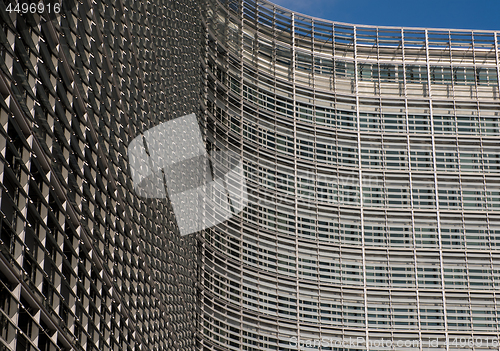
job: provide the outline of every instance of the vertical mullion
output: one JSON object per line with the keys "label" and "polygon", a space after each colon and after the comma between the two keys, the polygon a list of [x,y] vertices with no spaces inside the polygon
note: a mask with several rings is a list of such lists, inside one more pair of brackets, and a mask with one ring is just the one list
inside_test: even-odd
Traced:
{"label": "vertical mullion", "polygon": [[296,323],[297,329],[297,341],[300,345],[300,303],[299,266],[300,268],[299,257],[298,232],[298,182],[297,159],[298,155],[297,140],[297,119],[296,86],[295,82],[296,72],[295,28],[295,13],[291,13],[291,26],[292,36],[291,40],[292,60],[292,83],[293,105],[293,125],[294,147],[294,177],[295,185],[294,190],[295,194],[294,205],[295,227],[295,254],[296,276],[296,307],[297,319]]}
{"label": "vertical mullion", "polygon": [[494,32],[494,39],[495,53],[496,67],[497,73],[497,77],[498,93],[500,97],[500,61],[498,43],[498,33],[496,32]]}
{"label": "vertical mullion", "polygon": [[[408,165],[409,183],[410,208],[411,214],[411,224],[413,247],[414,270],[415,280],[415,286],[417,318],[419,340],[422,340],[422,338],[420,308],[418,275],[417,252],[415,230],[415,223],[414,204],[412,200],[413,190],[412,181],[412,173],[410,155],[410,143],[409,128],[408,105],[406,70],[404,30],[401,28],[402,46],[403,74],[405,105],[406,132]],[[421,351],[423,346],[421,342],[419,348]]]}
{"label": "vertical mullion", "polygon": [[357,27],[353,25],[353,39],[354,61],[355,96],[356,100],[356,110],[357,132],[358,162],[359,191],[360,201],[360,221],[362,244],[362,256],[363,278],[364,315],[365,329],[365,343],[368,351],[369,349],[368,315],[368,308],[367,304],[368,300],[367,295],[366,270],[365,242],[364,227],[363,198],[362,165],[361,144],[360,125],[359,102],[358,75],[357,50]]}
{"label": "vertical mullion", "polygon": [[446,350],[449,351],[447,314],[446,313],[446,300],[444,276],[443,253],[442,247],[440,219],[439,196],[437,171],[434,128],[433,113],[433,104],[431,84],[429,50],[428,29],[425,29],[426,62],[428,87],[429,105],[431,133],[433,165],[433,169],[435,192],[435,203],[437,224],[439,257],[440,263],[441,285],[443,308],[443,318],[446,341]]}
{"label": "vertical mullion", "polygon": [[[240,127],[239,125],[240,140],[244,141],[243,129],[244,131],[244,99],[243,95],[244,79],[244,23],[243,16],[244,0],[239,1],[240,6],[238,10],[239,20],[239,47],[239,57],[240,61],[239,63],[240,75],[239,80],[240,84],[239,99],[239,116]],[[240,264],[240,286],[244,287],[243,273],[244,269]],[[243,230],[243,224],[240,227],[240,239],[243,243],[245,234]],[[239,150],[241,159],[244,160],[244,155],[243,153],[244,145],[242,142]],[[240,257],[244,257],[243,245],[240,244],[239,251]],[[240,301],[244,300],[243,288],[239,292]],[[243,315],[240,311],[240,326],[244,325]],[[243,344],[243,328],[240,328],[240,339]],[[243,223],[245,214],[241,213],[240,223]],[[242,165],[244,172],[245,166],[244,161]]]}
{"label": "vertical mullion", "polygon": [[[315,62],[316,62],[314,54],[314,18],[311,24],[311,35],[312,69],[313,91],[313,96],[312,117],[314,132],[313,156],[314,160],[314,177],[313,177],[315,212],[315,225],[314,223],[316,240],[316,263],[317,261],[316,271],[317,277],[321,277],[320,270],[320,256],[319,254],[320,250],[319,245],[320,245],[319,238],[319,209],[318,211],[319,204],[318,193],[317,189],[319,188],[318,183],[319,178],[318,174],[317,159],[317,131],[316,108],[316,97]],[[320,279],[317,278],[317,290],[318,294],[316,310],[318,315],[318,320],[321,320],[321,308]],[[320,339],[321,337],[321,322],[319,325]]]}
{"label": "vertical mullion", "polygon": [[335,39],[335,25],[333,22],[332,27],[332,69],[331,86],[331,90],[335,92],[335,68],[336,64],[335,57],[335,44],[336,46]]}

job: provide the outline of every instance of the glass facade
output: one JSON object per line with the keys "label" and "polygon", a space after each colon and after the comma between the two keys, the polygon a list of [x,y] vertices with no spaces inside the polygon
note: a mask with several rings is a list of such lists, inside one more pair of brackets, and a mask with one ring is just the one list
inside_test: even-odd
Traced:
{"label": "glass facade", "polygon": [[[244,157],[250,203],[242,215],[217,228],[203,233],[201,263],[203,343],[206,350],[296,350],[301,346],[324,350],[367,350],[498,349],[500,262],[500,141],[499,58],[500,32],[381,27],[335,23],[290,12],[267,1],[208,1],[202,13],[205,21],[205,93],[201,113],[206,124],[207,138],[214,148],[229,146]],[[345,347],[341,341],[357,340]]]}
{"label": "glass facade", "polygon": [[[499,350],[500,224],[500,32],[362,26],[332,22],[297,14],[263,0],[193,0],[175,1],[89,0],[69,1],[48,22],[36,16],[6,11],[17,2],[8,0],[0,4],[0,351],[128,350],[433,350]],[[169,199],[146,199],[134,191],[127,151],[131,141],[160,124],[195,112],[207,153],[227,150],[243,159],[248,195],[248,207],[222,224],[182,237]]]}
{"label": "glass facade", "polygon": [[131,140],[144,131],[170,119],[197,111],[200,85],[199,65],[200,39],[198,4],[194,1],[148,2],[123,0],[63,1],[61,13],[50,14],[48,22],[30,13],[7,12],[7,7],[15,8],[20,1],[0,1],[0,222],[0,350],[23,351],[81,350],[85,351],[194,350],[196,341],[196,237],[179,237],[171,206],[167,200],[144,199],[135,194],[129,171],[126,149]]}

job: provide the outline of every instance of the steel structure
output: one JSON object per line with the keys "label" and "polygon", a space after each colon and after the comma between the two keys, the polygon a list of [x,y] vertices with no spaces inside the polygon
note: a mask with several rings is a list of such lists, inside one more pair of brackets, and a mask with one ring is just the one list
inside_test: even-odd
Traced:
{"label": "steel structure", "polygon": [[103,0],[63,1],[61,13],[43,14],[50,22],[30,13],[7,12],[8,4],[13,9],[23,1],[0,1],[0,212],[0,351],[110,350],[194,350],[196,341],[196,241],[194,237],[180,238],[171,206],[167,200],[150,200],[139,197],[134,191],[129,171],[126,148],[137,135],[165,121],[194,112],[198,109],[200,82],[199,67],[200,37],[198,4],[194,1],[157,1]]}
{"label": "steel structure", "polygon": [[[172,1],[80,0],[47,22],[37,17],[6,12],[6,1],[0,3],[0,181],[0,350],[298,350],[301,346],[321,346],[321,350],[498,349],[499,330],[497,294],[500,281],[500,161],[499,32],[363,26],[331,22],[294,13],[265,1],[241,0]],[[126,148],[135,137],[163,122],[195,112],[198,117],[207,151],[229,150],[244,159],[249,205],[225,223],[181,239],[172,208],[167,199],[145,199],[135,193],[130,176]]]}
{"label": "steel structure", "polygon": [[[500,261],[500,143],[499,56],[500,32],[410,28],[378,27],[331,22],[295,13],[266,1],[208,1],[203,13],[206,46],[203,110],[208,139],[214,148],[228,146],[244,158],[251,201],[242,215],[203,235],[201,321],[204,327],[203,347],[210,350],[297,350],[299,345],[322,346],[321,350],[368,349],[449,349],[471,349],[498,348]],[[341,340],[359,340],[348,347],[342,347]]]}

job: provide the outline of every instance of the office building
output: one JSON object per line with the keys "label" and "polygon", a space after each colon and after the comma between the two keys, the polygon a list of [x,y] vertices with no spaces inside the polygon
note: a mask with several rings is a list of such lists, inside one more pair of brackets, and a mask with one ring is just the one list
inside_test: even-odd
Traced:
{"label": "office building", "polygon": [[[134,137],[159,123],[197,111],[200,83],[199,75],[200,30],[197,26],[199,9],[196,2],[89,1],[63,1],[61,13],[44,13],[52,20],[47,22],[37,15],[7,12],[7,2],[0,3],[0,86],[2,97],[0,105],[1,180],[0,327],[0,350],[24,351],[89,350],[194,350],[196,341],[196,237],[179,237],[171,206],[166,199],[143,199],[134,192],[127,159],[127,146]],[[17,2],[10,1],[13,10]]]}
{"label": "office building", "polygon": [[498,306],[500,217],[499,60],[499,32],[412,28],[378,27],[332,22],[297,14],[265,1],[210,1],[204,11],[207,55],[205,85],[207,129],[217,144],[228,145],[240,152],[246,164],[249,204],[243,215],[212,231],[206,231],[202,254],[203,300],[204,346],[212,350],[296,350],[298,345],[319,347],[326,350],[372,350],[437,349],[458,350],[467,339],[467,349],[498,348]]}
{"label": "office building", "polygon": [[[332,22],[294,13],[266,1],[129,1],[85,0],[73,3],[49,23],[31,16],[0,11],[1,150],[0,350],[295,350],[310,346],[323,350],[423,350],[498,349],[500,262],[500,105],[499,86],[500,32],[366,26]],[[162,123],[195,112],[207,151],[228,150],[242,158],[248,194],[247,208],[226,221],[195,234],[181,236],[169,199],[147,199],[134,191],[126,149],[134,138]]]}

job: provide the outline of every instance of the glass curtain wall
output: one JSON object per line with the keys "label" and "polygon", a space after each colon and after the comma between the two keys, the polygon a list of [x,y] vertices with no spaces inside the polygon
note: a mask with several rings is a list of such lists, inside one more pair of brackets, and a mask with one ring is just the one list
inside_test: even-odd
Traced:
{"label": "glass curtain wall", "polygon": [[362,26],[331,22],[294,13],[266,1],[228,1],[208,0],[203,12],[206,42],[204,104],[202,108],[208,140],[215,148],[228,146],[243,156],[250,195],[248,208],[225,225],[203,233],[201,320],[204,326],[203,345],[207,350],[297,350],[299,345],[325,340],[321,350],[346,349],[328,340],[360,340],[350,349],[375,349],[388,340],[395,349],[460,349],[460,342],[473,337],[476,349],[498,347],[498,290],[500,282],[500,143],[499,56],[500,32]]}

